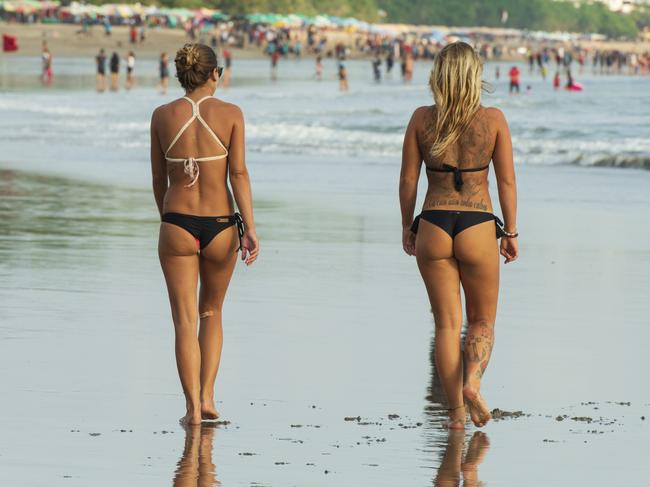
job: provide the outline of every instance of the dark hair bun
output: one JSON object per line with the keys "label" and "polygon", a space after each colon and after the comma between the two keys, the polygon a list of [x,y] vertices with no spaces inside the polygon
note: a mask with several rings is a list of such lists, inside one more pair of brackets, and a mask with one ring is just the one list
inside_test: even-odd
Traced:
{"label": "dark hair bun", "polygon": [[216,53],[209,47],[203,44],[195,43],[191,44],[186,44],[176,52],[175,62],[177,74],[180,83],[185,90],[189,92],[193,91],[207,82],[212,71],[218,66]]}

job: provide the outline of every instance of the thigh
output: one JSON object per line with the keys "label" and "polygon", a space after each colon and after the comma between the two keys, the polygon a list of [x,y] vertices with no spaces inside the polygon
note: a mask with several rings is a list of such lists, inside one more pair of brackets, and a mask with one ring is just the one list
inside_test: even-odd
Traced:
{"label": "thigh", "polygon": [[163,222],[161,224],[158,249],[161,265],[165,278],[168,290],[173,319],[175,324],[184,323],[188,324],[194,322],[197,313],[196,296],[199,268],[199,261],[196,249],[196,243],[194,237],[186,231],[178,226]]}
{"label": "thigh", "polygon": [[200,279],[201,283],[200,298],[200,312],[220,311],[222,306],[229,283],[237,260],[239,241],[237,231],[237,227],[233,225],[219,233],[200,253]]}
{"label": "thigh", "polygon": [[453,255],[453,241],[447,233],[438,227],[421,219],[416,240],[416,258],[419,269],[425,284],[436,323],[439,327],[442,323],[452,323],[459,326],[461,321],[460,282],[458,264]]}
{"label": "thigh", "polygon": [[495,222],[491,220],[468,228],[457,235],[454,242],[454,252],[459,263],[460,276],[466,300],[467,317],[468,321],[486,320],[491,323],[495,321],[498,296],[499,280],[499,261],[498,242],[495,237]]}

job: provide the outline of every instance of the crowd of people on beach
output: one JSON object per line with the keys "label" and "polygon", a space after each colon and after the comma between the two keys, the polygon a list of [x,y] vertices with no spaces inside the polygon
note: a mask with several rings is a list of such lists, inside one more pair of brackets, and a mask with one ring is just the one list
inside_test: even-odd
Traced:
{"label": "crowd of people on beach", "polygon": [[[232,76],[233,51],[240,49],[257,49],[270,60],[270,80],[278,80],[281,62],[291,59],[299,60],[307,56],[315,59],[314,79],[322,80],[324,76],[324,59],[334,60],[337,66],[332,74],[338,79],[340,91],[349,91],[349,74],[346,64],[349,59],[370,59],[371,78],[377,83],[394,78],[395,67],[399,70],[398,78],[408,84],[413,78],[414,62],[421,60],[431,61],[451,38],[441,39],[431,35],[411,33],[363,32],[347,35],[308,24],[302,28],[280,27],[242,20],[209,24],[192,21],[186,23],[185,28],[188,40],[205,43],[221,54],[224,65],[222,87],[229,87]],[[555,89],[563,87],[572,91],[579,91],[583,88],[574,78],[574,73],[582,74],[590,66],[594,74],[650,75],[650,53],[625,52],[618,50],[590,49],[577,44],[537,44],[526,47],[505,41],[474,39],[472,43],[483,61],[522,60],[528,63],[528,75],[539,75],[544,81],[553,71],[552,84]],[[135,86],[136,51],[147,39],[147,28],[143,22],[133,22],[128,26],[127,41],[131,48],[123,57],[115,50],[109,58],[103,48],[95,57],[97,79],[96,88],[99,93],[107,89],[106,78],[109,74],[108,90],[119,91],[120,68],[125,65],[124,89],[129,90]],[[44,85],[51,85],[53,77],[53,54],[44,40],[42,54],[43,73],[42,77]],[[159,91],[166,94],[169,84],[169,56],[163,51],[159,58]],[[521,70],[514,65],[508,72],[510,94],[520,94]],[[114,36],[110,22],[104,22],[104,35],[108,38]],[[495,79],[499,80],[501,73],[498,64],[494,72]],[[528,84],[525,92],[532,90]]]}

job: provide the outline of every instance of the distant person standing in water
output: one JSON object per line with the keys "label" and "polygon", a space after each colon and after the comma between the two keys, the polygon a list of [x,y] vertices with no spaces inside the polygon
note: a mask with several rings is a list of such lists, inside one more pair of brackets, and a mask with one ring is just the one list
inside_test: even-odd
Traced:
{"label": "distant person standing in water", "polygon": [[561,84],[561,79],[560,74],[557,70],[556,72],[553,79],[553,86],[555,90],[559,89]]}
{"label": "distant person standing in water", "polygon": [[223,49],[224,64],[223,77],[221,84],[222,88],[227,88],[230,86],[232,74],[232,52],[228,49]]}
{"label": "distant person standing in water", "polygon": [[166,94],[168,89],[169,79],[169,59],[167,53],[163,52],[160,57],[159,67],[160,83],[160,90],[161,94]]}
{"label": "distant person standing in water", "polygon": [[279,48],[276,46],[273,50],[270,55],[271,59],[271,78],[273,81],[277,80],[277,76],[278,64],[281,54]]}
{"label": "distant person standing in water", "polygon": [[394,60],[395,60],[393,51],[391,50],[388,54],[386,58],[386,76],[387,78],[391,78],[392,74],[392,70],[394,66]]}
{"label": "distant person standing in water", "polygon": [[127,57],[126,66],[126,73],[127,71],[126,80],[126,84],[125,86],[127,90],[129,90],[134,87],[135,82],[134,75],[135,59],[135,55],[133,51],[130,51]]}
{"label": "distant person standing in water", "polygon": [[111,74],[110,91],[118,91],[119,87],[119,70],[120,60],[119,56],[117,52],[113,52],[113,53],[110,59],[110,70]]}
{"label": "distant person standing in water", "polygon": [[512,66],[509,72],[510,84],[509,89],[509,93],[513,93],[515,90],[518,95],[520,92],[520,71],[517,66]]}
{"label": "distant person standing in water", "polygon": [[348,91],[349,87],[347,70],[342,60],[338,60],[338,65],[339,89],[342,93]]}
{"label": "distant person standing in water", "polygon": [[255,229],[250,181],[245,162],[244,117],[239,107],[213,97],[221,74],[214,51],[204,44],[187,44],[176,53],[175,63],[178,79],[186,95],[157,108],[153,113],[151,121],[151,161],[154,196],[161,218],[158,252],[168,291],[175,333],[176,362],[186,402],[186,414],[180,419],[183,424],[196,425],[205,420],[216,420],[219,416],[214,404],[214,386],[219,367],[223,342],[222,312],[225,296],[240,250],[242,259],[248,266],[255,261],[260,251]]}
{"label": "distant person standing in water", "polygon": [[[447,399],[449,417],[447,425],[450,429],[463,429],[466,421],[466,407],[475,426],[484,426],[491,418],[490,410],[480,394],[481,381],[492,352],[499,286],[499,252],[508,264],[518,258],[516,214],[517,200],[512,147],[508,125],[501,110],[481,106],[482,63],[474,49],[463,41],[446,45],[436,57],[429,81],[436,105],[417,108],[405,132],[399,190],[402,219],[403,248],[407,254],[415,257],[428,294],[435,323],[435,364]],[[494,214],[488,187],[488,172],[491,160],[494,167],[500,204],[505,223],[504,227]],[[421,214],[414,219],[418,182],[423,163],[427,173],[428,187]],[[463,352],[461,348],[462,311],[461,286],[464,292],[468,323]]]}
{"label": "distant person standing in water", "polygon": [[377,54],[372,62],[373,73],[374,79],[377,83],[381,82],[381,68],[382,62],[378,54]]}
{"label": "distant person standing in water", "polygon": [[95,59],[96,61],[97,74],[96,79],[96,90],[99,92],[104,92],[106,88],[106,63],[107,59],[103,47],[99,52]]}
{"label": "distant person standing in water", "polygon": [[413,77],[414,63],[414,57],[411,49],[408,49],[405,54],[404,67],[404,82],[409,83],[411,82]]}
{"label": "distant person standing in water", "polygon": [[53,59],[52,54],[48,47],[46,42],[43,40],[42,49],[42,82],[46,85],[51,85],[53,77],[53,73],[52,66]]}
{"label": "distant person standing in water", "polygon": [[315,76],[318,81],[322,81],[323,67],[321,54],[316,56],[315,65]]}

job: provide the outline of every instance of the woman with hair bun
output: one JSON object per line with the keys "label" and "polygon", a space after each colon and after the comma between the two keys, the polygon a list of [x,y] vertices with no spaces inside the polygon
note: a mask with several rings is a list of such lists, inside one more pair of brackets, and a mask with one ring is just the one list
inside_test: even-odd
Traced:
{"label": "woman with hair bun", "polygon": [[[427,290],[435,323],[435,360],[441,383],[447,397],[450,429],[461,429],[465,427],[466,407],[475,426],[484,426],[492,417],[480,393],[481,380],[489,361],[493,345],[499,283],[499,253],[505,257],[505,264],[514,261],[518,256],[516,221],[516,185],[511,140],[506,119],[500,110],[481,106],[482,66],[480,58],[469,44],[458,42],[447,45],[436,57],[430,79],[435,105],[420,107],[414,112],[405,134],[399,192],[402,216],[404,250],[409,255],[414,255]],[[493,213],[487,178],[490,160],[494,166],[500,203],[505,225]],[[426,169],[428,186],[422,213],[414,219],[418,180],[423,161]],[[463,353],[460,345],[462,318],[460,291],[461,284],[464,292],[468,324]]]}
{"label": "woman with hair bun", "polygon": [[[219,366],[222,346],[222,307],[239,249],[243,260],[248,266],[258,258],[259,246],[254,224],[250,181],[245,161],[244,122],[241,110],[236,106],[213,97],[222,71],[213,50],[204,44],[187,44],[176,53],[175,63],[178,79],[186,95],[158,108],[153,113],[151,123],[151,158],[154,196],[161,218],[158,252],[168,290],[175,332],[175,347],[177,366],[186,401],[186,414],[180,419],[183,424],[198,424],[203,420],[216,420],[219,416],[214,404],[214,385]],[[200,286],[197,303],[197,286],[200,281]],[[228,184],[228,178],[232,187],[232,196]],[[239,212],[235,212],[235,201]]]}

